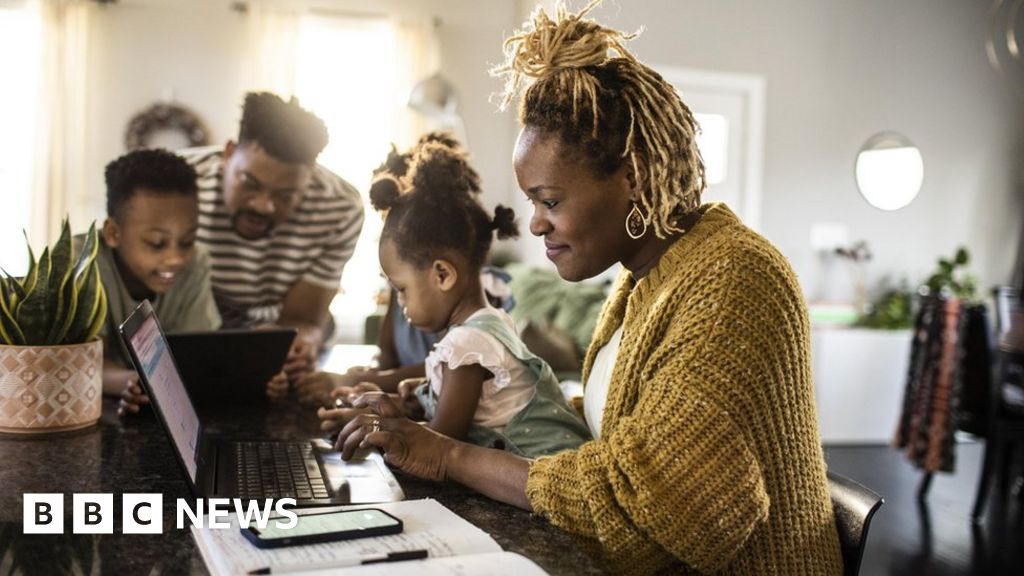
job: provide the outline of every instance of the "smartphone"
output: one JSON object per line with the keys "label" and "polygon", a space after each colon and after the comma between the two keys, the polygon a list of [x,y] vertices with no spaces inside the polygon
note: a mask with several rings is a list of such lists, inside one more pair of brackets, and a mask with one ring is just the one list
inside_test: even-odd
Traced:
{"label": "smartphone", "polygon": [[374,508],[297,515],[297,524],[290,528],[283,529],[277,527],[277,522],[273,519],[262,529],[253,524],[241,528],[242,534],[258,548],[271,548],[292,545],[308,544],[400,533],[404,530],[402,521],[382,510]]}

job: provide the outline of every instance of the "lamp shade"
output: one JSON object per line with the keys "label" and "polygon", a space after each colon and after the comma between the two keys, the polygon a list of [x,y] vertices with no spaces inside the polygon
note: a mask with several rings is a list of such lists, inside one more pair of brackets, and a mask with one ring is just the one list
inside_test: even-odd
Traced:
{"label": "lamp shade", "polygon": [[451,83],[437,72],[415,84],[411,91],[408,102],[409,107],[426,116],[431,117],[447,116],[454,115],[456,111],[458,100],[455,90]]}

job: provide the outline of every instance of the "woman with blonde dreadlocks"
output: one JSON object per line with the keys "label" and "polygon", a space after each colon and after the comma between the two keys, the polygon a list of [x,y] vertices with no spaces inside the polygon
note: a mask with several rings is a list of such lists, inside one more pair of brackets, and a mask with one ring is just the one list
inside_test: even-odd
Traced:
{"label": "woman with blonde dreadlocks", "polygon": [[747,227],[723,204],[699,204],[705,185],[693,116],[670,85],[622,46],[630,37],[584,18],[596,1],[576,15],[559,6],[554,20],[538,9],[524,30],[506,41],[507,63],[496,71],[507,76],[506,104],[524,88],[519,115],[523,128],[516,145],[513,165],[520,186],[534,206],[530,232],[544,238],[547,254],[563,278],[575,281],[594,276],[619,262],[623,267],[597,326],[584,368],[586,418],[595,438],[576,449],[532,460],[456,441],[404,420],[397,406],[382,397],[357,401],[382,417],[371,431],[352,422],[341,435],[383,449],[390,464],[427,479],[456,481],[493,498],[531,510],[579,537],[617,572],[840,575],[842,564],[817,428],[809,360],[809,322],[799,286],[789,264],[774,247]]}

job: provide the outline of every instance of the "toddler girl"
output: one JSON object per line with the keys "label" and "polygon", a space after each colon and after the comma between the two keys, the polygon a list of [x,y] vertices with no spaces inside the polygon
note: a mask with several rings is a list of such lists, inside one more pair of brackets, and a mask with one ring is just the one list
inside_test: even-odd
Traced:
{"label": "toddler girl", "polygon": [[[424,331],[444,334],[425,359],[426,379],[402,381],[398,392],[409,415],[422,415],[431,428],[452,437],[533,457],[573,448],[590,439],[589,431],[575,411],[565,401],[549,366],[524,346],[508,313],[489,305],[479,278],[495,232],[500,239],[517,236],[513,210],[498,205],[492,219],[476,198],[480,182],[463,153],[446,142],[423,142],[414,150],[405,176],[395,177],[392,172],[379,173],[369,193],[373,206],[386,214],[379,250],[382,270],[398,296],[398,303],[410,324]],[[322,411],[322,416],[332,417],[336,411]]]}

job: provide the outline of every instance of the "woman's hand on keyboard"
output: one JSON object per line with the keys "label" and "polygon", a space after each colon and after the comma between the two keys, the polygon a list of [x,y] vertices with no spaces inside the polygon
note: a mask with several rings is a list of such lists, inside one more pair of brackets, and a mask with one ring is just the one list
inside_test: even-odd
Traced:
{"label": "woman's hand on keyboard", "polygon": [[387,462],[403,471],[428,480],[441,481],[446,480],[448,458],[453,448],[461,443],[406,418],[395,396],[383,394],[365,394],[355,402],[356,408],[370,411],[348,422],[341,431],[336,448],[340,449],[344,460],[351,459],[357,449],[376,447],[382,449]]}

